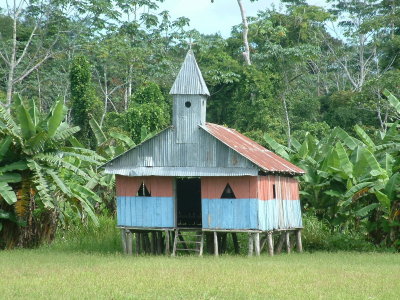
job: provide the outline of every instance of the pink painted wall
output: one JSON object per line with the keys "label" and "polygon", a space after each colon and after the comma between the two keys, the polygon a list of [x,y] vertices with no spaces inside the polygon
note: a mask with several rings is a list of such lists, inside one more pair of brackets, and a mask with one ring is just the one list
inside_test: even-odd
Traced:
{"label": "pink painted wall", "polygon": [[117,196],[136,196],[138,190],[143,181],[152,197],[173,197],[173,178],[171,177],[152,176],[142,177],[130,177],[126,176],[116,175],[116,188]]}
{"label": "pink painted wall", "polygon": [[276,194],[276,199],[289,200],[299,200],[299,192],[298,181],[294,178],[288,177],[274,176],[268,175],[270,176],[258,176],[258,198],[261,200],[269,200],[273,199],[273,184],[275,184]]}
{"label": "pink painted wall", "polygon": [[237,198],[247,198],[245,199],[253,198],[257,198],[257,177],[251,176],[243,176],[239,177],[201,177],[201,190],[202,198],[211,199],[216,199],[220,198],[228,182]]}

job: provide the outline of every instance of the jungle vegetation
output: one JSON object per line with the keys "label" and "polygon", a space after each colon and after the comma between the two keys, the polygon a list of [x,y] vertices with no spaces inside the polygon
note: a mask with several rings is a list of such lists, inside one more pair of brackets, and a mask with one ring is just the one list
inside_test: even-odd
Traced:
{"label": "jungle vegetation", "polygon": [[171,19],[169,12],[157,10],[160,0],[76,1],[14,1],[0,11],[0,248],[31,247],[53,240],[56,230],[77,222],[96,222],[99,214],[115,214],[113,177],[102,173],[97,166],[169,125],[171,117],[171,98],[168,93],[188,49],[190,42],[211,94],[207,109],[208,121],[232,127],[305,169],[308,173],[300,179],[303,211],[323,222],[331,233],[356,233],[379,247],[400,248],[400,138],[399,129],[400,103],[400,0],[329,0],[326,7],[310,5],[304,0],[282,0],[283,9],[272,8],[244,18],[243,22],[233,27],[229,38],[218,34],[206,35],[190,29],[190,20],[185,17]]}

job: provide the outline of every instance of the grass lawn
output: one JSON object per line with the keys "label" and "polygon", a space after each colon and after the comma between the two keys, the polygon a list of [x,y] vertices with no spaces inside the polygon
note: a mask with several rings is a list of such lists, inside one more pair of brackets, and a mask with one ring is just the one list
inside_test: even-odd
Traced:
{"label": "grass lawn", "polygon": [[118,254],[86,254],[44,249],[35,250],[0,251],[0,299],[166,299],[400,299],[400,254],[364,253],[312,253],[281,255],[273,257],[263,256],[250,258],[242,256],[224,256],[217,258],[210,256],[200,257],[131,257]]}

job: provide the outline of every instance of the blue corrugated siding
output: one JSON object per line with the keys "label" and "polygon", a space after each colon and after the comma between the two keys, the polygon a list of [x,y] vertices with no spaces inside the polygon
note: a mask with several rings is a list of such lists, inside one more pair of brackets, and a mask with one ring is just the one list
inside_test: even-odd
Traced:
{"label": "blue corrugated siding", "polygon": [[117,199],[117,220],[119,226],[146,227],[174,227],[174,201],[172,197],[127,197],[119,196]]}
{"label": "blue corrugated siding", "polygon": [[261,230],[283,229],[290,228],[298,228],[302,227],[301,209],[299,200],[278,200],[269,200],[265,201],[259,200],[258,203],[258,211],[259,225]]}
{"label": "blue corrugated siding", "polygon": [[210,229],[258,229],[258,224],[257,212],[258,210],[257,199],[208,199],[202,198],[202,222],[203,228]]}

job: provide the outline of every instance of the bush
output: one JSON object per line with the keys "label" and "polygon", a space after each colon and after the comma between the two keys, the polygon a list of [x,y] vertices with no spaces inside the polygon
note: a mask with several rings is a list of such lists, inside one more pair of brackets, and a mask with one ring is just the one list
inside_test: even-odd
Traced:
{"label": "bush", "polygon": [[314,251],[318,250],[333,251],[375,251],[379,249],[371,243],[366,240],[365,236],[360,233],[350,232],[339,232],[334,230],[330,230],[327,222],[318,219],[315,215],[309,214],[303,214],[303,221],[304,228],[303,233],[303,246],[306,251]]}
{"label": "bush", "polygon": [[121,252],[122,248],[120,231],[116,226],[116,221],[112,216],[98,215],[99,226],[97,226],[91,222],[84,225],[80,223],[76,225],[71,225],[66,229],[58,231],[55,241],[48,247],[53,248],[58,250],[62,250],[78,252],[85,252],[110,253]]}

